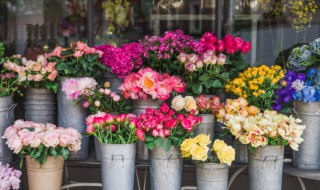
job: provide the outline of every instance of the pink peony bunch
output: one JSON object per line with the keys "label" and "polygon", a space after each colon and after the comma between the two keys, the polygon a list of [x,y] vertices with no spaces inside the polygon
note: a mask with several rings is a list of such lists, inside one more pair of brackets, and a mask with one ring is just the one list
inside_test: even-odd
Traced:
{"label": "pink peony bunch", "polygon": [[235,37],[231,35],[226,35],[222,40],[218,40],[216,36],[212,33],[210,32],[206,32],[202,37],[198,43],[197,42],[195,50],[196,49],[198,53],[202,54],[208,51],[208,50],[212,50],[218,52],[224,52],[227,54],[234,54],[238,52],[245,54],[251,49],[251,43],[249,42],[243,41],[243,39],[239,37]]}
{"label": "pink peony bunch", "polygon": [[12,189],[15,190],[19,189],[20,185],[20,176],[22,175],[21,171],[10,167],[9,164],[3,165],[0,161],[0,190],[8,190]]}
{"label": "pink peony bunch", "polygon": [[169,108],[165,102],[159,109],[153,109],[147,108],[145,113],[140,114],[140,115],[137,119],[137,129],[136,134],[141,141],[146,141],[147,137],[160,137],[164,139],[166,138],[173,137],[181,138],[182,139],[187,136],[187,134],[191,133],[198,124],[202,122],[202,117],[198,117],[190,114],[185,115],[181,114],[176,115],[174,110]]}
{"label": "pink peony bunch", "polygon": [[[47,59],[47,55],[45,54],[38,56],[38,57],[36,61],[28,60],[26,58],[22,58],[21,61],[22,61],[22,65],[18,65],[17,63],[11,62],[9,61],[5,63],[4,64],[7,70],[12,71],[18,74],[18,78],[20,83],[22,83],[26,85],[30,85],[33,87],[31,83],[43,83],[40,87],[45,87],[47,82],[51,82],[55,81],[56,77],[57,77],[58,73],[56,69],[56,63],[54,62],[48,62]],[[40,85],[36,85],[34,86],[38,86]]]}
{"label": "pink peony bunch", "polygon": [[124,83],[118,88],[123,94],[126,99],[130,98],[135,100],[141,98],[146,100],[149,94],[153,99],[159,99],[163,101],[169,98],[172,91],[174,91],[178,93],[182,93],[184,91],[186,84],[182,82],[180,78],[175,76],[171,76],[167,74],[161,74],[149,68],[142,69],[137,73],[132,73],[126,77],[125,76]]}
{"label": "pink peony bunch", "polygon": [[96,137],[100,143],[121,144],[128,144],[133,143],[137,141],[137,137],[135,136],[136,124],[136,116],[132,114],[122,114],[114,115],[107,113],[99,111],[96,115],[91,115],[86,118],[86,123],[87,127],[86,130],[87,134],[92,135]]}
{"label": "pink peony bunch", "polygon": [[91,96],[96,88],[97,83],[93,78],[86,77],[82,78],[74,78],[68,79],[62,83],[62,91],[66,94],[69,99],[77,99],[77,98],[82,95],[87,96]]}
{"label": "pink peony bunch", "polygon": [[[103,56],[103,51],[98,50],[94,48],[89,47],[88,45],[80,41],[78,42],[77,42],[76,46],[72,55],[75,58],[79,58],[83,56],[83,55],[98,54],[100,58]],[[66,49],[59,46],[60,47],[56,47],[48,56],[49,57],[53,56],[56,57],[63,57],[60,53],[68,49]]]}
{"label": "pink peony bunch", "polygon": [[116,47],[109,45],[108,44],[95,47],[96,49],[101,51],[105,53],[104,54],[102,58],[103,64],[110,68],[111,72],[118,76],[120,78],[122,78],[126,76],[135,70],[137,70],[141,68],[143,61],[143,56],[145,53],[142,45],[138,43],[132,42],[134,43],[129,43],[125,44],[120,47]]}
{"label": "pink peony bunch", "polygon": [[30,148],[35,149],[41,146],[48,148],[57,148],[59,147],[66,148],[70,151],[76,151],[80,150],[81,146],[81,140],[82,136],[78,131],[72,128],[66,128],[57,127],[53,124],[41,124],[28,121],[18,120],[11,126],[10,126],[5,130],[3,138],[6,138],[7,140],[6,144],[8,145],[9,149],[13,150],[15,154],[25,154],[26,151],[30,151]]}

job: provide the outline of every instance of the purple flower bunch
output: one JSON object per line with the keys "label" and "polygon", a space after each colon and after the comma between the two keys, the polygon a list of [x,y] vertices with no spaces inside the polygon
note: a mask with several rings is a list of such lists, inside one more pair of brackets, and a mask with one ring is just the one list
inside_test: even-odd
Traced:
{"label": "purple flower bunch", "polygon": [[15,189],[13,190],[19,189],[20,185],[20,179],[19,179],[21,175],[22,174],[20,170],[16,170],[10,167],[9,164],[3,165],[0,162],[0,190],[6,190]]}
{"label": "purple flower bunch", "polygon": [[284,105],[290,102],[293,98],[293,96],[297,90],[301,90],[303,86],[303,82],[306,78],[306,75],[302,73],[295,73],[294,71],[290,70],[286,72],[285,76],[280,82],[281,86],[276,92],[276,97],[273,104],[271,105],[273,110],[274,110],[278,111],[282,109]]}
{"label": "purple flower bunch", "polygon": [[143,56],[145,56],[146,55],[143,47],[141,44],[133,42],[134,43],[129,43],[125,44],[120,47],[115,47],[107,44],[94,47],[97,49],[104,52],[103,56],[100,61],[102,61],[106,66],[110,68],[111,72],[118,76],[116,77],[122,78],[128,75],[132,72],[141,68],[143,61]]}

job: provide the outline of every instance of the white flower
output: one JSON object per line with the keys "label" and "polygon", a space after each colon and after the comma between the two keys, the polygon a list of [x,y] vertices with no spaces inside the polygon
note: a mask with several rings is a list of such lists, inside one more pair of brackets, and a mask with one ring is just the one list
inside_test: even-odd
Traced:
{"label": "white flower", "polygon": [[180,95],[178,96],[176,96],[172,101],[172,106],[171,106],[174,110],[179,111],[183,110],[185,105],[185,101],[183,97]]}
{"label": "white flower", "polygon": [[301,91],[302,90],[304,86],[304,82],[299,79],[298,79],[294,81],[291,86],[293,88],[297,91]]}

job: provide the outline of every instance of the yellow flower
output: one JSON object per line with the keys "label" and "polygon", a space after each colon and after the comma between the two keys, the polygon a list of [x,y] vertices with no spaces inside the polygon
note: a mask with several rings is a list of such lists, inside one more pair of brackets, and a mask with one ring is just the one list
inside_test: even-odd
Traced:
{"label": "yellow flower", "polygon": [[215,140],[212,146],[212,149],[216,152],[218,152],[225,148],[227,145],[223,140],[222,140],[216,139],[218,140]]}
{"label": "yellow flower", "polygon": [[191,138],[184,140],[181,145],[180,148],[181,151],[187,153],[185,152],[190,152],[190,151],[196,144],[195,140]]}
{"label": "yellow flower", "polygon": [[251,107],[247,107],[248,114],[251,116],[257,115],[260,111],[260,109],[254,106],[249,106]]}
{"label": "yellow flower", "polygon": [[210,139],[210,135],[202,134],[200,134],[194,138],[195,142],[202,145],[207,145],[211,143]]}
{"label": "yellow flower", "polygon": [[231,164],[235,159],[235,151],[231,146],[227,146],[225,147],[221,150],[218,153],[217,151],[217,156],[221,163],[225,163],[226,164],[231,165]]}
{"label": "yellow flower", "polygon": [[187,112],[190,112],[192,110],[197,111],[197,105],[195,99],[191,96],[187,96],[184,98],[185,102],[184,107]]}
{"label": "yellow flower", "polygon": [[210,149],[206,146],[202,145],[197,145],[193,147],[190,152],[192,156],[193,161],[194,160],[205,161],[207,160],[207,154],[209,150]]}
{"label": "yellow flower", "polygon": [[181,157],[183,158],[187,158],[191,157],[191,155],[190,151],[181,151]]}

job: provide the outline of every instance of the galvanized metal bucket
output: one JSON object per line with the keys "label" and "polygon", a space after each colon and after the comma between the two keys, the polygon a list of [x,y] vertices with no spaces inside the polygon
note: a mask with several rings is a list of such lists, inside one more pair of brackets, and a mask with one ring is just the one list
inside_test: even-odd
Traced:
{"label": "galvanized metal bucket", "polygon": [[101,159],[100,144],[97,138],[95,137],[94,136],[95,150],[95,157],[96,161],[100,162],[101,160]]}
{"label": "galvanized metal bucket", "polygon": [[320,145],[319,147],[320,141],[320,102],[315,102],[307,103],[295,101],[294,104],[294,108],[296,112],[298,117],[302,120],[302,123],[307,126],[302,135],[302,137],[304,140],[299,146],[299,151],[292,151],[292,163],[294,167],[301,169],[320,169]]}
{"label": "galvanized metal bucket", "polygon": [[109,72],[105,72],[104,74],[103,72],[102,78],[104,82],[110,82],[110,86],[111,84],[110,89],[113,91],[118,91],[119,86],[120,87],[124,80],[122,78],[118,78],[115,74]]}
{"label": "galvanized metal bucket", "polygon": [[238,163],[243,164],[247,164],[248,162],[248,145],[242,144],[239,140],[235,139],[234,139],[233,143],[233,147],[234,147],[236,153],[235,156],[235,162]]}
{"label": "galvanized metal bucket", "polygon": [[136,143],[130,144],[100,144],[101,158],[102,185],[103,190],[134,190],[134,171],[135,165]]}
{"label": "galvanized metal bucket", "polygon": [[13,97],[11,96],[3,96],[5,97],[0,97],[0,162],[5,163],[11,163],[12,161],[12,153],[11,151],[5,143],[6,143],[6,139],[1,138],[3,135],[6,128],[13,124],[14,120],[14,108],[15,108],[17,104],[14,104]]}
{"label": "galvanized metal bucket", "polygon": [[182,172],[183,162],[181,158],[180,157],[180,153],[179,148],[172,146],[170,150],[167,152],[162,148],[154,147],[150,152],[150,176],[151,190],[180,190],[181,188]]}
{"label": "galvanized metal bucket", "polygon": [[275,146],[267,146],[256,148],[253,152],[249,152],[249,184],[250,190],[281,190],[282,184],[283,165],[284,155],[284,146],[280,145]]}
{"label": "galvanized metal bucket", "polygon": [[225,129],[225,125],[224,124],[217,121],[216,122],[215,127],[214,136],[216,139],[225,140],[223,141],[229,145],[232,145],[233,143],[233,138],[232,136],[228,134],[224,135],[222,135],[223,133],[222,134],[224,127]]}
{"label": "galvanized metal bucket", "polygon": [[[209,146],[210,147],[212,147],[212,144],[214,141],[214,134],[215,122],[215,118],[214,114],[200,114],[199,116],[203,117],[203,121],[197,126],[194,132],[194,136],[196,136],[200,134],[203,134],[210,135],[210,139],[212,143]],[[208,151],[208,156],[212,156],[212,151]]]}
{"label": "galvanized metal bucket", "polygon": [[28,121],[32,121],[38,123],[55,123],[56,105],[56,99],[55,95],[53,91],[49,91],[46,89],[42,89],[28,88],[26,91],[25,113],[25,120]]}
{"label": "galvanized metal bucket", "polygon": [[[140,99],[138,100],[134,100],[132,103],[133,109],[134,107],[133,114],[134,114],[138,116],[142,113],[145,113],[146,108],[150,107],[148,108],[156,109],[160,107],[162,103],[160,100],[147,99],[145,100]],[[145,145],[142,141],[138,141],[137,144],[137,152],[136,156],[137,162],[145,162],[149,160],[149,152]]]}
{"label": "galvanized metal bucket", "polygon": [[197,189],[200,190],[227,190],[228,188],[228,179],[229,167],[227,164],[215,163],[201,163],[203,164],[198,164],[196,167],[197,185]]}
{"label": "galvanized metal bucket", "polygon": [[[83,108],[82,104],[80,103],[74,106],[73,105],[72,100],[67,98],[66,94],[64,92],[63,93],[61,85],[60,86],[58,93],[58,126],[60,126],[66,128],[71,127],[77,130],[81,133],[85,133],[86,131],[86,124],[85,120],[89,113],[87,109]],[[89,138],[85,136],[82,137],[81,145],[81,149],[77,152],[70,152],[68,159],[71,160],[79,160],[86,159],[88,155],[88,146]],[[68,78],[63,77],[60,82],[63,83]]]}

